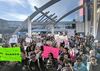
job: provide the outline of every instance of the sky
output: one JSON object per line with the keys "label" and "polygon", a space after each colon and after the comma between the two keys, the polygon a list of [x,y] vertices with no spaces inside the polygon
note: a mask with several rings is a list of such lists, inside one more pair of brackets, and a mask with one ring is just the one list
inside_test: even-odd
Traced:
{"label": "sky", "polygon": [[[42,6],[49,1],[51,0],[0,0],[0,19],[4,19],[12,21],[23,21],[35,11],[34,6],[37,6],[38,8]],[[63,15],[76,7],[79,6],[79,0],[62,0],[57,3],[51,6],[45,10],[44,11],[44,12],[49,11],[50,11],[50,14],[47,15],[49,15],[54,13],[58,16],[57,20],[58,19]],[[64,18],[63,21],[67,21],[72,20],[76,18],[77,18],[78,14],[79,16],[79,11],[77,11],[72,14]]]}

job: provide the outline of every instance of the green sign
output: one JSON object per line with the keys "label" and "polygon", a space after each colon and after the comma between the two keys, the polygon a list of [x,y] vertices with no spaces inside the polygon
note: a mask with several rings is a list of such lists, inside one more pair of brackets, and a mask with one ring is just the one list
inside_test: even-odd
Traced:
{"label": "green sign", "polygon": [[21,63],[21,52],[19,47],[14,47],[16,48],[0,48],[0,61],[20,61]]}

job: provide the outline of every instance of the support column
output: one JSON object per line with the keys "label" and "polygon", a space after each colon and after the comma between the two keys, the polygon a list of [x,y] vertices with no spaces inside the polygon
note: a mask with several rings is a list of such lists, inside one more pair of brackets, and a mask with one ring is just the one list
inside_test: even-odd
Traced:
{"label": "support column", "polygon": [[51,32],[53,36],[54,34],[54,24],[52,24],[51,27]]}
{"label": "support column", "polygon": [[32,37],[32,33],[31,24],[30,18],[28,18],[28,37]]}
{"label": "support column", "polygon": [[84,31],[85,29],[85,35],[88,35],[88,31],[89,33],[88,28],[89,28],[88,25],[89,27],[88,22],[88,14],[87,7],[87,3],[85,1],[85,26]]}
{"label": "support column", "polygon": [[96,28],[97,20],[97,0],[93,0],[93,7],[94,5],[93,10],[93,35],[95,39],[96,37],[96,30],[97,26]]}

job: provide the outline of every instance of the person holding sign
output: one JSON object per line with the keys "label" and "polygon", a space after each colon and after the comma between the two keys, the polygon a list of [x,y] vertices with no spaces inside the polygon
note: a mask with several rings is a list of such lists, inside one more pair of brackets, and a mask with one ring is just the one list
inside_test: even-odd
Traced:
{"label": "person holding sign", "polygon": [[9,43],[11,47],[14,47],[14,45],[18,44],[18,39],[16,35],[14,35],[9,39]]}

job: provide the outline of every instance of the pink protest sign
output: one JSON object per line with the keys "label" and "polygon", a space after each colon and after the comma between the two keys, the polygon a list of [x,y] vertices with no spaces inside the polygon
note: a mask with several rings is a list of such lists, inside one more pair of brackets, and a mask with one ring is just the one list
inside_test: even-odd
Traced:
{"label": "pink protest sign", "polygon": [[43,59],[44,58],[48,58],[48,54],[50,53],[51,48],[47,46],[44,46],[43,48],[44,50],[42,54]]}
{"label": "pink protest sign", "polygon": [[59,54],[59,48],[56,48],[48,46],[44,46],[44,48],[43,46],[44,50],[42,54],[43,59],[44,58],[48,58],[48,54],[51,53],[53,54],[54,58],[57,58]]}
{"label": "pink protest sign", "polygon": [[53,53],[54,58],[58,58],[59,54],[59,48],[52,48],[51,51],[52,55]]}

